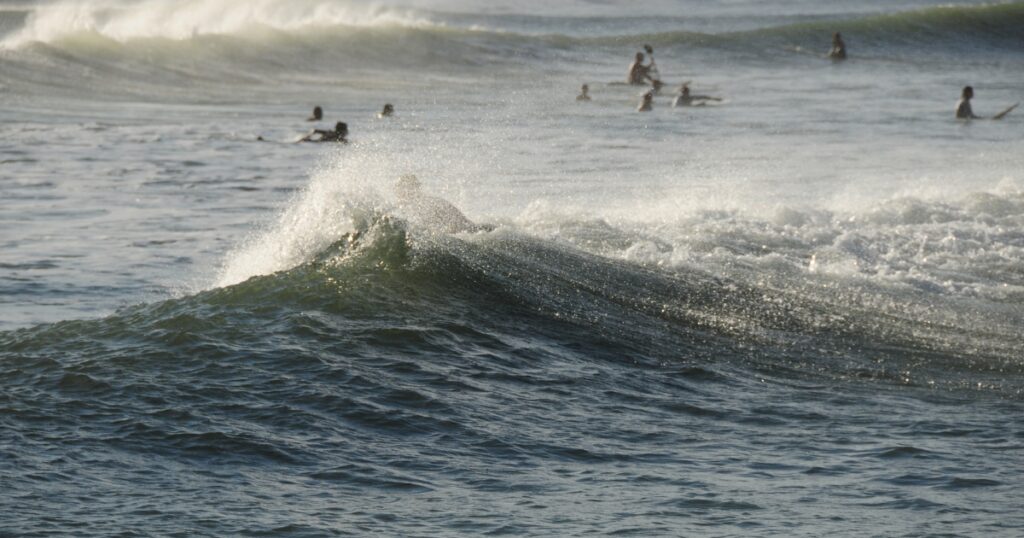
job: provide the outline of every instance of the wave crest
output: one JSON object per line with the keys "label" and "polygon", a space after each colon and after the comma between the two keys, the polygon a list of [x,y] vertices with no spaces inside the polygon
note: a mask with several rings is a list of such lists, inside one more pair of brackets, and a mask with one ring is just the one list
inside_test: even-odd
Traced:
{"label": "wave crest", "polygon": [[32,42],[51,43],[67,37],[85,33],[98,35],[121,42],[144,38],[188,39],[203,35],[237,34],[261,28],[290,31],[308,28],[345,26],[352,27],[409,27],[418,28],[442,26],[422,13],[409,9],[320,0],[148,0],[140,2],[128,2],[124,0],[94,0],[85,2],[64,0],[36,7],[29,13],[24,26],[2,42],[7,47],[13,48]]}

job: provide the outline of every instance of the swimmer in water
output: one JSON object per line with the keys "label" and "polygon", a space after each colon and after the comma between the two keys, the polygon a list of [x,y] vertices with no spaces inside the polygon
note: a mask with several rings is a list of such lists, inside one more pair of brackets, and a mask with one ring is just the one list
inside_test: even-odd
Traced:
{"label": "swimmer in water", "polygon": [[305,120],[310,122],[317,121],[321,121],[323,116],[323,112],[321,106],[315,106],[313,110],[313,115]]}
{"label": "swimmer in water", "polygon": [[634,61],[629,67],[627,79],[627,83],[631,85],[645,85],[645,80],[649,80],[653,83],[654,79],[650,73],[653,63],[646,65],[642,65],[645,57],[643,52],[637,52]]}
{"label": "swimmer in water", "polygon": [[721,101],[721,98],[704,95],[692,95],[689,88],[688,83],[684,83],[680,88],[679,93],[673,101],[673,107],[700,106],[705,106],[708,101]]}
{"label": "swimmer in water", "polygon": [[393,105],[387,102],[383,107],[382,111],[378,114],[378,118],[385,118],[393,116],[394,110]]}
{"label": "swimmer in water", "polygon": [[589,89],[588,84],[583,84],[581,87],[581,92],[576,98],[577,101],[590,101],[591,99],[588,93]]}
{"label": "swimmer in water", "polygon": [[841,35],[839,32],[835,32],[832,41],[832,47],[828,54],[828,58],[835,60],[844,60],[847,58],[846,47]]}
{"label": "swimmer in water", "polygon": [[335,142],[344,144],[348,143],[347,137],[348,133],[348,128],[346,122],[337,122],[334,131],[317,129],[312,132],[301,139],[300,142]]}
{"label": "swimmer in water", "polygon": [[466,217],[459,209],[449,202],[439,197],[427,195],[422,192],[422,186],[416,175],[403,175],[397,182],[394,188],[400,206],[408,213],[410,217],[435,231],[446,233],[489,231],[492,227],[477,225]]}
{"label": "swimmer in water", "polygon": [[973,112],[970,101],[974,95],[973,88],[970,86],[965,86],[962,91],[961,97],[957,104],[956,108],[955,117],[958,119],[980,119],[980,117],[975,115]]}
{"label": "swimmer in water", "polygon": [[641,101],[637,109],[638,112],[647,112],[652,111],[653,107],[653,100],[654,92],[655,91],[651,90],[643,94]]}

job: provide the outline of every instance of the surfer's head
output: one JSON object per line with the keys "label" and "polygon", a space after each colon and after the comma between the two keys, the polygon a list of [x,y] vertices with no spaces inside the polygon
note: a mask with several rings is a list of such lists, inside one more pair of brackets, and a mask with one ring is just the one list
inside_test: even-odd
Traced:
{"label": "surfer's head", "polygon": [[317,121],[321,120],[323,116],[323,112],[321,107],[319,106],[315,106],[313,110],[313,114],[312,115],[311,120],[317,120]]}
{"label": "surfer's head", "polygon": [[393,114],[394,110],[393,105],[389,103],[386,103],[383,107],[382,112],[381,110],[380,116],[385,117],[390,116]]}
{"label": "surfer's head", "polygon": [[637,52],[635,56],[636,61],[642,62],[644,60],[644,56],[645,57],[643,52]]}
{"label": "surfer's head", "polygon": [[407,200],[415,197],[419,195],[421,188],[421,184],[416,175],[412,174],[407,174],[400,177],[397,181],[394,188],[395,192],[400,200]]}
{"label": "surfer's head", "polygon": [[582,84],[581,89],[581,93],[585,95],[587,94],[589,90],[589,86],[586,84]]}
{"label": "surfer's head", "polygon": [[690,87],[689,89],[688,83],[683,83],[685,84],[682,84],[679,90],[680,94],[684,96],[689,96],[690,92]]}
{"label": "surfer's head", "polygon": [[965,86],[962,91],[962,98],[966,99],[970,99],[973,98],[974,94],[973,87],[971,86]]}
{"label": "surfer's head", "polygon": [[339,135],[344,136],[348,134],[348,128],[347,123],[338,121],[335,127],[335,132]]}

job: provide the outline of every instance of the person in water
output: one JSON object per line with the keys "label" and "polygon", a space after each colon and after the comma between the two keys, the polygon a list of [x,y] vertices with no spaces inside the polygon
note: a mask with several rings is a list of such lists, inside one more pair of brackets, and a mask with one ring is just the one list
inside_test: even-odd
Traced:
{"label": "person in water", "polygon": [[828,58],[835,60],[844,60],[847,58],[846,47],[841,35],[839,32],[835,32],[832,39],[832,47],[828,54]]}
{"label": "person in water", "polygon": [[581,92],[576,98],[577,101],[590,101],[591,99],[588,93],[589,89],[588,84],[583,84],[581,87]]}
{"label": "person in water", "polygon": [[421,184],[416,175],[402,175],[395,185],[394,190],[401,208],[414,220],[437,232],[450,233],[488,231],[493,228],[485,226],[480,226],[471,221],[455,206],[442,198],[428,195],[423,193]]}
{"label": "person in water", "polygon": [[708,101],[721,101],[721,98],[705,95],[692,95],[688,83],[684,83],[680,88],[679,93],[673,101],[673,107],[698,106],[705,106]]}
{"label": "person in water", "polygon": [[659,95],[661,90],[665,84],[661,80],[657,79],[652,79],[651,82],[652,90],[654,94]]}
{"label": "person in water", "polygon": [[643,64],[645,57],[643,52],[637,52],[634,61],[629,67],[627,79],[627,83],[633,85],[642,85],[646,84],[645,80],[649,80],[653,84],[655,79],[651,75],[651,70],[653,66],[653,62],[647,65]]}
{"label": "person in water", "polygon": [[973,88],[970,86],[965,86],[962,91],[961,97],[957,104],[956,108],[955,117],[958,119],[980,119],[980,117],[975,115],[973,112],[970,101],[974,95]]}
{"label": "person in water", "polygon": [[653,104],[654,90],[650,90],[643,94],[641,101],[636,111],[643,112],[648,112],[653,110]]}
{"label": "person in water", "polygon": [[316,129],[312,132],[301,139],[300,142],[335,142],[344,144],[348,143],[347,137],[348,133],[348,128],[346,122],[337,122],[334,130],[326,130]]}
{"label": "person in water", "polygon": [[383,107],[382,111],[378,114],[378,118],[384,118],[391,117],[394,113],[394,109],[392,104],[386,103]]}
{"label": "person in water", "polygon": [[313,113],[311,117],[307,118],[306,122],[307,121],[313,122],[314,121],[321,121],[323,117],[323,112],[321,106],[314,106]]}

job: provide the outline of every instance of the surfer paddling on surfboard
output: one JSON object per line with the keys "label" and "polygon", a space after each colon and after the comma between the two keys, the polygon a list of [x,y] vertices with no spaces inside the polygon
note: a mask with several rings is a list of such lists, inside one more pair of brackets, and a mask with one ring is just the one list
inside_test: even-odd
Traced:
{"label": "surfer paddling on surfboard", "polygon": [[705,106],[708,101],[721,101],[721,98],[705,95],[692,95],[688,83],[684,83],[680,88],[679,93],[673,101],[673,107],[698,106]]}
{"label": "surfer paddling on surfboard", "polygon": [[[961,97],[957,104],[955,115],[956,119],[988,119],[974,114],[971,105],[970,100],[974,97],[974,92],[972,86],[965,86],[962,91]],[[996,120],[1002,119],[1020,104],[1016,103],[991,118],[991,119]]]}
{"label": "surfer paddling on surfboard", "polygon": [[334,130],[326,130],[316,129],[298,141],[301,142],[335,142],[344,144],[348,143],[347,137],[348,133],[348,128],[346,122],[337,122]]}

